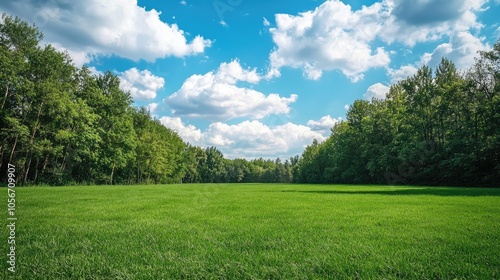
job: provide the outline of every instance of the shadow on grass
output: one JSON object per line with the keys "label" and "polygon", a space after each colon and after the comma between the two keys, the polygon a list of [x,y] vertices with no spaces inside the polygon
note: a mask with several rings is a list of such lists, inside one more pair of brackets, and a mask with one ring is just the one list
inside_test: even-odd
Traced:
{"label": "shadow on grass", "polygon": [[446,196],[500,196],[500,188],[465,188],[429,187],[424,188],[414,188],[391,190],[372,190],[354,191],[332,190],[282,190],[281,192],[313,193],[320,194],[339,194],[364,195],[368,194],[385,195],[423,195]]}

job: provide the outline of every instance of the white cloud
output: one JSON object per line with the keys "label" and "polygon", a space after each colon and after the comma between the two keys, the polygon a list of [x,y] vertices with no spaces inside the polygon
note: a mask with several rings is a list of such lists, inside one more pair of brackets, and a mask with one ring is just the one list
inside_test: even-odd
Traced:
{"label": "white cloud", "polygon": [[478,58],[478,51],[491,49],[489,45],[483,44],[482,39],[474,36],[468,32],[459,32],[451,36],[448,43],[439,44],[431,53],[424,53],[421,57],[419,61],[412,65],[405,65],[397,69],[388,69],[388,75],[391,79],[391,83],[395,83],[408,77],[415,75],[420,67],[426,65],[434,69],[434,68],[438,66],[442,58],[446,58],[452,61],[458,69],[465,70],[473,65],[477,56]]}
{"label": "white cloud", "polygon": [[186,6],[187,4],[188,3],[184,0],[183,0],[179,2],[181,3],[179,4]]}
{"label": "white cloud", "polygon": [[222,83],[232,84],[236,84],[238,81],[242,81],[252,83],[257,83],[262,79],[256,71],[256,69],[248,70],[243,69],[240,64],[239,60],[233,60],[229,63],[221,63],[218,70],[216,74],[216,80]]}
{"label": "white cloud", "polygon": [[455,35],[451,36],[449,43],[442,44],[436,47],[432,53],[425,53],[421,59],[421,63],[428,65],[433,68],[438,66],[444,56],[445,57],[454,62],[454,63],[458,69],[467,69],[475,63],[474,58],[478,57],[478,51],[490,49],[488,45],[482,43],[481,39],[474,36],[467,32],[460,32]]}
{"label": "white cloud", "polygon": [[147,108],[150,113],[153,114],[157,112],[155,111],[157,111],[159,107],[159,103],[151,103],[149,104],[148,104],[146,108]]}
{"label": "white cloud", "polygon": [[144,70],[140,71],[136,68],[132,68],[120,74],[120,88],[125,91],[130,91],[132,97],[138,100],[153,99],[156,97],[157,91],[163,87],[165,83],[163,77],[158,77],[154,75],[148,70]]}
{"label": "white cloud", "polygon": [[181,88],[163,101],[172,109],[173,116],[185,116],[197,118],[203,118],[215,121],[226,120],[243,117],[247,117],[255,119],[259,119],[272,114],[286,114],[290,112],[289,104],[293,103],[297,100],[298,96],[294,94],[287,98],[281,97],[277,94],[270,94],[266,96],[262,93],[252,89],[238,86],[238,82],[258,83],[261,78],[255,69],[243,69],[236,59],[229,63],[222,63],[216,72],[209,72],[204,75],[194,75],[185,80]]}
{"label": "white cloud", "polygon": [[264,16],[263,21],[263,25],[266,26],[270,26],[270,23]]}
{"label": "white cloud", "polygon": [[373,5],[354,12],[352,12],[350,6],[338,1],[327,1],[313,11],[301,13],[297,16],[285,14],[275,14],[277,28],[269,28],[277,48],[270,53],[271,70],[275,74],[267,74],[274,77],[281,67],[288,66],[295,68],[301,68],[307,78],[316,80],[321,77],[323,71],[332,70],[338,70],[355,82],[363,78],[363,73],[371,68],[386,66],[390,61],[389,54],[381,47],[373,49],[369,44],[381,27],[377,25],[380,4]]}
{"label": "white cloud", "polygon": [[197,129],[194,125],[185,125],[179,117],[170,117],[164,116],[159,119],[162,124],[167,127],[177,132],[178,134],[183,140],[192,144],[201,144],[200,139],[201,141],[202,135],[201,130]]}
{"label": "white cloud", "polygon": [[365,99],[370,100],[374,97],[378,99],[385,99],[387,94],[388,93],[390,88],[380,83],[377,83],[370,86],[365,93],[364,96]]}
{"label": "white cloud", "polygon": [[419,42],[423,42],[436,40],[445,36],[450,36],[458,32],[481,28],[482,26],[477,20],[476,13],[482,10],[487,0],[418,0],[414,1],[396,0],[385,0],[384,5],[388,8],[385,13],[386,19],[383,25],[383,32],[380,33],[380,37],[387,42],[400,41],[407,45],[412,46]]}
{"label": "white cloud", "polygon": [[149,61],[170,56],[182,57],[204,52],[204,48],[211,46],[211,41],[199,36],[194,37],[189,43],[185,33],[175,24],[169,24],[160,20],[160,12],[153,9],[149,10],[138,6],[137,0],[128,0],[106,1],[100,0],[78,1],[46,1],[20,0],[3,3],[1,10],[9,12],[36,24],[44,34],[46,42],[57,45],[62,48],[67,49],[77,65],[88,62],[96,56],[103,55],[115,55],[137,61],[143,59]]}
{"label": "white cloud", "polygon": [[65,47],[58,43],[52,43],[52,45],[57,51],[69,53],[68,54],[74,64],[78,67],[82,67],[83,65],[88,63],[92,61],[95,57],[96,56],[83,50],[67,49]]}
{"label": "white cloud", "polygon": [[92,67],[88,67],[89,71],[95,76],[99,76],[104,74],[103,72],[98,70],[93,66]]}
{"label": "white cloud", "polygon": [[228,25],[224,20],[222,20],[218,23],[225,27],[229,26]]}
{"label": "white cloud", "polygon": [[345,104],[344,107],[345,110],[349,110],[350,109],[350,105],[349,104]]}
{"label": "white cloud", "polygon": [[391,79],[391,83],[394,84],[398,82],[414,75],[417,73],[418,69],[416,66],[410,65],[406,65],[402,66],[398,69],[388,69],[388,75]]}
{"label": "white cloud", "polygon": [[317,121],[313,120],[308,120],[307,124],[313,131],[317,131],[322,133],[323,134],[328,133],[334,125],[342,121],[342,118],[340,117],[336,119],[331,117],[330,115],[326,115],[321,118]]}
{"label": "white cloud", "polygon": [[258,121],[245,121],[237,124],[231,125],[219,122],[212,123],[204,132],[201,132],[193,126],[183,124],[180,118],[162,117],[160,120],[164,125],[178,132],[181,137],[186,141],[204,147],[211,146],[215,146],[222,151],[227,158],[257,158],[261,157],[268,158],[274,158],[278,157],[285,158],[302,153],[303,149],[315,139],[321,141],[325,140],[325,136],[318,132],[306,126],[288,123],[274,127],[267,126]]}
{"label": "white cloud", "polygon": [[265,79],[268,80],[269,80],[276,77],[280,77],[281,75],[280,70],[274,66],[269,68],[267,74],[265,75]]}
{"label": "white cloud", "polygon": [[357,10],[352,10],[350,6],[338,0],[328,0],[314,10],[301,13],[297,15],[281,14],[275,14],[276,27],[269,29],[276,47],[270,54],[270,70],[266,77],[270,78],[279,76],[279,69],[285,66],[302,69],[306,77],[313,80],[319,79],[324,71],[338,70],[355,82],[363,78],[366,71],[372,68],[388,66],[390,62],[390,53],[383,48],[384,44],[388,45],[394,42],[401,42],[409,46],[413,46],[417,43],[431,41],[452,36],[459,33],[481,28],[482,24],[477,21],[476,13],[482,11],[485,0],[418,0],[414,1],[394,0],[383,0]]}

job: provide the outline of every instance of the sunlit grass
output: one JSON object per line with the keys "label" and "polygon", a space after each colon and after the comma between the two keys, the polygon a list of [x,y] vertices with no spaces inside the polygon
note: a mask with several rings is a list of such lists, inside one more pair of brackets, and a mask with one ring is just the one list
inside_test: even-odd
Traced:
{"label": "sunlit grass", "polygon": [[[19,279],[172,279],[183,278],[260,279],[322,279],[326,278],[445,279],[498,279],[500,275],[500,189],[430,188],[410,187],[293,185],[237,184],[204,185],[128,186],[62,187],[17,188],[18,225],[16,234],[18,265],[16,275]],[[7,242],[0,246],[3,252],[7,252]],[[3,275],[10,275],[5,262]],[[7,229],[2,227],[2,236],[7,235]]]}

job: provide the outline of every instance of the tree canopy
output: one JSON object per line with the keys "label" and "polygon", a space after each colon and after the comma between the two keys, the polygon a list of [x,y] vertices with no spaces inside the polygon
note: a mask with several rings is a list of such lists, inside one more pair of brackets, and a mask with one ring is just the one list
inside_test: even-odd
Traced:
{"label": "tree canopy", "polygon": [[437,185],[498,186],[500,179],[500,43],[496,43],[492,51],[481,52],[474,66],[464,73],[460,73],[451,61],[444,57],[435,71],[426,66],[421,67],[415,75],[399,82],[391,87],[385,100],[375,99],[370,101],[356,100],[347,113],[347,120],[336,125],[332,130],[332,135],[322,143],[314,143],[306,148],[299,163],[299,181],[311,183],[360,183]]}

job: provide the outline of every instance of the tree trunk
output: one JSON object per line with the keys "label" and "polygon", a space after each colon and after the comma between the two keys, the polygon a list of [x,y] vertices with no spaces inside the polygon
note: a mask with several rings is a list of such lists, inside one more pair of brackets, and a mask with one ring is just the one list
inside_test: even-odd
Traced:
{"label": "tree trunk", "polygon": [[23,182],[22,186],[23,184],[23,186],[26,185],[27,180],[29,171],[30,170],[31,160],[32,162],[32,157],[30,156],[27,166],[24,177]]}
{"label": "tree trunk", "polygon": [[4,153],[5,149],[4,150],[5,144],[5,140],[0,149],[0,171],[1,169],[1,165],[2,167]]}
{"label": "tree trunk", "polygon": [[140,184],[142,183],[142,173],[140,168],[138,166],[137,171],[137,183]]}
{"label": "tree trunk", "polygon": [[29,143],[29,149],[26,153],[26,157],[30,157],[29,158],[28,162],[23,181],[23,185],[25,185],[27,180],[30,167],[32,159],[33,144],[34,142],[35,135],[40,126],[39,121],[41,115],[42,109],[44,102],[42,101],[39,108],[37,115],[37,118],[34,125],[31,137]]}
{"label": "tree trunk", "polygon": [[43,172],[46,168],[48,164],[48,160],[49,156],[47,153],[47,157],[46,155],[42,169]]}
{"label": "tree trunk", "polygon": [[42,110],[42,108],[44,103],[42,100],[42,104],[41,102],[37,115],[37,118],[35,122],[35,126],[34,126],[30,141],[30,152],[32,149],[32,147],[34,140],[35,135],[37,131],[40,127],[40,123],[39,122]]}
{"label": "tree trunk", "polygon": [[14,153],[17,143],[18,139],[18,135],[17,134],[11,151],[11,152],[9,160],[9,163],[12,163],[12,160]]}
{"label": "tree trunk", "polygon": [[113,165],[110,177],[110,182],[109,182],[111,186],[113,183],[113,177],[116,164],[114,162]]}
{"label": "tree trunk", "polygon": [[60,167],[62,171],[64,171],[66,167],[66,163],[69,152],[68,153],[69,144],[67,144],[67,145],[64,150],[65,150],[65,152],[61,165],[61,167]]}
{"label": "tree trunk", "polygon": [[9,87],[7,83],[6,88],[6,90],[4,98],[1,109],[3,110],[4,107],[8,96],[9,91]]}
{"label": "tree trunk", "polygon": [[35,173],[33,182],[36,184],[38,173],[39,159],[37,159],[36,162],[35,169]]}

